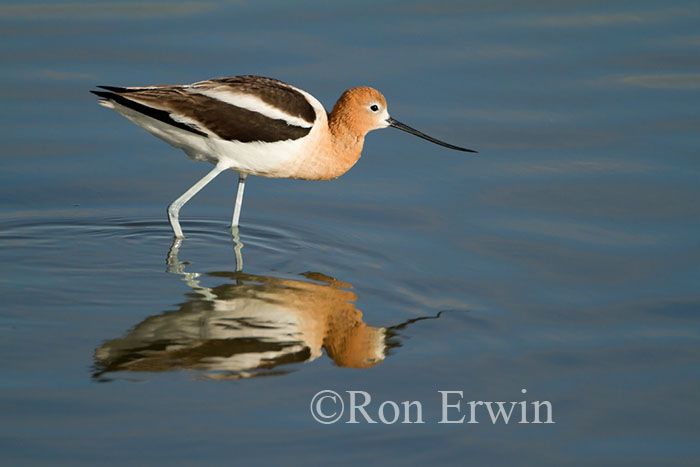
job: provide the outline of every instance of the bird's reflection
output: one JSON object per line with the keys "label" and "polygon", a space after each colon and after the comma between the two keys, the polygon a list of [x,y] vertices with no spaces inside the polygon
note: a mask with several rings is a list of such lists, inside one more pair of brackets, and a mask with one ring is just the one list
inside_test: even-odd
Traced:
{"label": "bird's reflection", "polygon": [[[176,240],[168,256],[168,271],[182,275],[194,292],[178,309],[150,317],[138,324],[123,337],[107,341],[95,351],[95,379],[108,381],[110,373],[122,371],[143,372],[160,372],[181,369],[200,370],[206,377],[214,379],[233,379],[286,373],[285,364],[314,361],[324,352],[340,367],[369,368],[383,361],[391,348],[400,346],[398,330],[420,319],[433,319],[440,316],[418,318],[390,327],[374,327],[364,323],[362,314],[353,303],[357,298],[350,285],[320,273],[305,273],[299,280],[247,274],[241,271],[206,273],[207,280],[214,278],[222,283],[212,288],[199,285],[200,274],[185,272],[186,264],[178,260],[180,241]],[[236,256],[240,259],[240,244],[236,243]]]}

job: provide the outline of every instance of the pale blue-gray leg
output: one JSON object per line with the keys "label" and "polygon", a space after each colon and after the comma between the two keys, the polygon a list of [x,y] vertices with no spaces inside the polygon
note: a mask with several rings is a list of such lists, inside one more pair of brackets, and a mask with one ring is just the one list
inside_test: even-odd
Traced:
{"label": "pale blue-gray leg", "polygon": [[241,210],[244,191],[247,174],[245,173],[239,173],[238,187],[231,227],[232,230],[237,229],[239,222]]}
{"label": "pale blue-gray leg", "polygon": [[176,238],[180,238],[184,237],[179,222],[179,211],[183,205],[187,202],[198,192],[227,167],[217,166],[191,187],[171,204],[168,208],[168,212],[170,223]]}

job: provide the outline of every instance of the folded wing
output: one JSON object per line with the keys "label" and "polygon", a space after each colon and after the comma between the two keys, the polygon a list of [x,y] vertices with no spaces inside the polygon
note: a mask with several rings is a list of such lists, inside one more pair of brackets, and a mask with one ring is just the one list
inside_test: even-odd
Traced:
{"label": "folded wing", "polygon": [[250,142],[272,142],[302,138],[308,134],[316,119],[315,111],[302,92],[277,80],[253,76],[238,76],[204,81],[184,86],[121,87],[98,86],[106,91],[91,91],[100,97],[177,128],[205,137],[214,137],[229,141]]}

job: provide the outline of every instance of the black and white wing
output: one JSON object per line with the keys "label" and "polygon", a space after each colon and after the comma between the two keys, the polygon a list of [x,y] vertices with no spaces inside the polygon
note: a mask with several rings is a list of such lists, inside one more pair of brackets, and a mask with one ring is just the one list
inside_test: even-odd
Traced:
{"label": "black and white wing", "polygon": [[248,142],[273,142],[298,139],[307,135],[316,121],[316,112],[306,96],[299,90],[278,80],[255,76],[237,76],[209,80],[182,86],[122,87],[98,86],[105,91],[90,91],[102,98],[169,125],[205,137],[214,137],[229,141]]}

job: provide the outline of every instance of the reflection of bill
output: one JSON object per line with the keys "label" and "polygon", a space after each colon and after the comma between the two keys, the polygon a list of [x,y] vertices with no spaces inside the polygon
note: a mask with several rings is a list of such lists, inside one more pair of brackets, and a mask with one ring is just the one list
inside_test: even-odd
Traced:
{"label": "reflection of bill", "polygon": [[150,317],[137,325],[124,337],[107,341],[95,351],[96,377],[103,378],[106,373],[121,371],[157,372],[184,368],[207,371],[209,377],[225,379],[284,373],[273,369],[281,365],[315,360],[324,352],[340,367],[366,368],[376,365],[384,359],[389,348],[398,345],[395,330],[407,324],[386,328],[369,326],[362,321],[362,313],[353,305],[357,295],[348,290],[350,285],[318,273],[308,273],[300,280],[251,275],[240,272],[210,273],[207,277],[225,279],[226,283],[213,288],[200,286],[196,275],[180,271],[197,294],[177,310]]}

